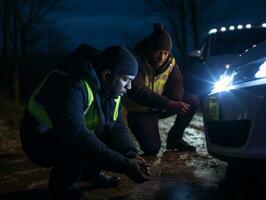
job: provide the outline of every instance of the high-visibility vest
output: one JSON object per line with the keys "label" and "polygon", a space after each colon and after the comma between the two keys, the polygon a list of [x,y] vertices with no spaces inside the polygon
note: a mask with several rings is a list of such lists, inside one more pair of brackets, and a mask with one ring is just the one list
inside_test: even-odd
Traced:
{"label": "high-visibility vest", "polygon": [[[150,73],[144,67],[145,78],[144,76],[145,86],[147,87],[152,91],[156,93],[161,95],[163,93],[165,85],[169,76],[176,64],[176,62],[174,58],[173,58],[167,69],[162,73],[155,76],[154,76]],[[146,112],[150,111],[151,108],[138,104],[134,102],[126,95],[123,101],[127,110],[133,112]]]}
{"label": "high-visibility vest", "polygon": [[[63,75],[67,75],[68,74],[60,71],[54,71],[47,75],[46,77],[36,90],[33,93],[29,101],[28,108],[28,110],[31,114],[37,120],[44,126],[46,130],[52,129],[54,127],[53,124],[44,107],[36,101],[36,97],[49,76],[53,73],[59,73]],[[99,112],[98,112],[94,103],[94,95],[92,89],[89,84],[86,80],[82,80],[83,86],[86,91],[87,95],[88,102],[87,103],[87,108],[84,112],[84,116],[86,125],[87,128],[95,132],[100,124],[100,121]],[[115,103],[114,111],[112,116],[112,120],[115,121],[117,120],[119,111],[119,107],[121,98],[120,95],[118,98],[114,99]]]}
{"label": "high-visibility vest", "polygon": [[170,63],[168,68],[162,73],[155,76],[154,76],[148,73],[150,72],[145,72],[145,86],[147,87],[154,92],[161,95],[163,92],[165,84],[176,63],[175,64],[175,59],[173,58],[171,63]]}

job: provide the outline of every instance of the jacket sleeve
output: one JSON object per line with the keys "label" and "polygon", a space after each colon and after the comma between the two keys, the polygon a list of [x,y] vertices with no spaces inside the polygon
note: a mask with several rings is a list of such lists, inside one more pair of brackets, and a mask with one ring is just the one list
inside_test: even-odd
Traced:
{"label": "jacket sleeve", "polygon": [[153,108],[162,109],[167,107],[169,102],[169,99],[165,96],[158,94],[154,92],[147,87],[146,88],[144,79],[143,75],[143,71],[139,70],[135,78],[132,82],[132,89],[128,91],[128,97],[135,102],[142,105]]}
{"label": "jacket sleeve", "polygon": [[96,136],[93,132],[86,127],[85,122],[84,113],[84,109],[86,105],[86,94],[84,89],[82,85],[77,83],[73,84],[68,82],[61,86],[54,86],[53,95],[51,92],[52,98],[51,97],[50,102],[52,106],[47,108],[49,116],[50,116],[56,132],[59,133],[58,137],[60,137],[64,145],[66,145],[69,149],[73,149],[73,151],[78,153],[84,158],[91,156],[95,156],[100,159],[103,164],[103,168],[106,169],[119,172],[123,172],[127,167],[129,161],[126,157],[119,153],[109,148],[100,140]]}
{"label": "jacket sleeve", "polygon": [[108,139],[110,147],[111,148],[119,152],[127,157],[131,158],[137,156],[138,154],[137,150],[129,134],[129,130],[125,124],[124,120],[123,119],[121,105],[120,107],[118,117],[112,129],[108,135],[109,136]]}
{"label": "jacket sleeve", "polygon": [[169,76],[167,81],[165,85],[163,95],[167,96],[169,99],[174,100],[181,101],[183,100],[184,86],[183,82],[183,78],[178,66],[176,65],[173,69]]}

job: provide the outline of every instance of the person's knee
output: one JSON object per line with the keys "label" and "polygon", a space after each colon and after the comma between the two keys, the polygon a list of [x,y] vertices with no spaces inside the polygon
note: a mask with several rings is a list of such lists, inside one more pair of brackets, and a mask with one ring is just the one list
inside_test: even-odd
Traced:
{"label": "person's knee", "polygon": [[198,108],[200,106],[201,102],[201,101],[198,95],[193,94],[189,94],[186,99],[186,103],[188,103],[191,107]]}
{"label": "person's knee", "polygon": [[156,143],[158,144],[155,144],[143,147],[142,149],[145,155],[157,155],[160,149],[161,145],[161,143]]}

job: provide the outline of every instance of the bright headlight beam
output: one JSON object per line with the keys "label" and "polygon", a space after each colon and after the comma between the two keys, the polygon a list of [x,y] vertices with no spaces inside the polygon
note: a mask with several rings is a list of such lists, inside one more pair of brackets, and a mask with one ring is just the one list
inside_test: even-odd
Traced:
{"label": "bright headlight beam", "polygon": [[234,76],[236,75],[236,72],[233,72],[233,73],[229,75],[224,74],[223,73],[220,77],[218,81],[214,84],[214,88],[213,88],[212,92],[217,92],[228,91],[230,90],[229,87],[232,84]]}

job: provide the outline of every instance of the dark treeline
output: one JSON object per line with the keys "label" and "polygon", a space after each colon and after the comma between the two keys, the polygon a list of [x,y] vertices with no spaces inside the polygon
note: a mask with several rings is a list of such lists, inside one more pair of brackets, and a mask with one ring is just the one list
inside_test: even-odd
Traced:
{"label": "dark treeline", "polygon": [[[0,63],[1,77],[1,86],[8,90],[10,94],[13,98],[15,103],[18,104],[21,102],[21,97],[27,96],[27,91],[23,90],[25,82],[35,82],[34,79],[38,77],[38,74],[42,74],[42,70],[41,65],[52,66],[55,61],[57,60],[51,61],[55,52],[63,52],[65,42],[63,35],[53,26],[55,21],[52,16],[52,14],[62,8],[59,0],[0,0],[0,13],[1,37],[0,41],[2,41]],[[35,67],[37,74],[31,74],[31,70]],[[47,56],[39,56],[45,54]]]}
{"label": "dark treeline", "polygon": [[[30,54],[32,55],[27,55],[23,57],[23,61],[20,66],[19,76],[20,78],[20,90],[21,92],[20,97],[23,102],[27,101],[31,94],[34,89],[47,74],[52,70],[57,67],[58,64],[61,63],[65,56],[64,54]],[[0,64],[1,68],[0,79],[0,90],[3,90],[7,91],[9,97],[13,98],[14,90],[14,61],[12,56],[0,56]]]}

